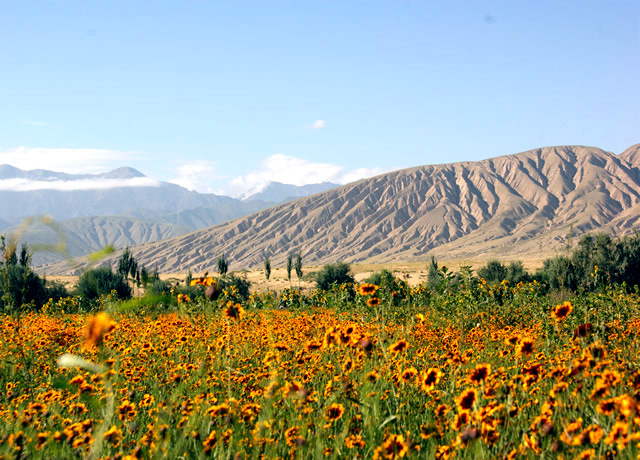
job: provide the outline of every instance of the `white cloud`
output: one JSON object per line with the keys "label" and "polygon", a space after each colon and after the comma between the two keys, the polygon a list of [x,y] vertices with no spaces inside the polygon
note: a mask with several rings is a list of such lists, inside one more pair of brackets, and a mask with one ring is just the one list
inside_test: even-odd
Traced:
{"label": "white cloud", "polygon": [[317,120],[308,126],[312,129],[321,129],[326,127],[327,126],[327,122],[324,120]]}
{"label": "white cloud", "polygon": [[175,177],[168,181],[188,189],[197,191],[201,193],[214,193],[213,184],[218,177],[215,173],[215,169],[213,163],[202,160],[195,161],[183,164],[175,168]]}
{"label": "white cloud", "polygon": [[345,172],[340,179],[342,181],[338,183],[344,184],[356,181],[365,178],[371,177],[400,168],[394,168],[386,169],[378,167],[373,167],[371,168],[359,168],[355,170],[351,171]]}
{"label": "white cloud", "polygon": [[54,148],[33,148],[21,146],[13,149],[0,150],[0,164],[9,164],[21,169],[30,170],[35,168],[66,172],[71,174],[92,173],[99,173],[128,164],[141,154],[134,152],[128,152],[100,149]]}
{"label": "white cloud", "polygon": [[0,190],[5,191],[23,192],[39,190],[73,191],[80,190],[97,190],[121,187],[142,187],[159,186],[158,182],[146,177],[138,177],[126,179],[106,179],[102,178],[70,180],[33,180],[21,178],[4,179],[0,181]]}
{"label": "white cloud", "polygon": [[278,182],[300,186],[325,182],[343,184],[385,172],[383,168],[361,168],[351,171],[345,171],[344,167],[328,163],[319,163],[281,154],[276,154],[269,157],[262,162],[261,169],[233,179],[230,184],[232,189],[230,193],[234,196],[242,196],[246,197],[261,191],[271,182]]}

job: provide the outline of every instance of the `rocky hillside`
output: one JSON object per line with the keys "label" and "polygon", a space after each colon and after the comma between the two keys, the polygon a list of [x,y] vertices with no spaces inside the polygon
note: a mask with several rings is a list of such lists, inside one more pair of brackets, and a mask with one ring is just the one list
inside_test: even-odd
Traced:
{"label": "rocky hillside", "polygon": [[[234,269],[256,266],[268,255],[275,264],[281,264],[289,253],[301,252],[306,265],[342,260],[351,262],[370,261],[426,260],[432,255],[445,259],[546,256],[552,255],[566,245],[568,239],[592,231],[606,231],[616,235],[631,232],[638,223],[640,212],[639,146],[635,145],[619,156],[593,147],[574,146],[548,147],[482,161],[415,167],[377,176],[257,212],[242,218],[167,240],[133,247],[133,253],[143,263],[164,272],[212,270],[218,256],[224,252]],[[51,272],[61,272],[61,266],[52,266]]]}
{"label": "rocky hillside", "polygon": [[98,251],[111,243],[116,249],[135,245],[141,242],[157,241],[172,238],[192,231],[192,229],[182,226],[169,223],[161,223],[128,217],[114,216],[101,216],[97,217],[82,217],[44,224],[37,218],[28,226],[23,225],[10,228],[6,232],[10,235],[20,235],[20,241],[27,243],[34,252],[32,258],[32,265],[36,266],[64,260],[63,254],[58,250],[54,251],[46,250],[46,247],[54,247],[62,243],[66,245],[66,250],[71,257],[78,257]]}

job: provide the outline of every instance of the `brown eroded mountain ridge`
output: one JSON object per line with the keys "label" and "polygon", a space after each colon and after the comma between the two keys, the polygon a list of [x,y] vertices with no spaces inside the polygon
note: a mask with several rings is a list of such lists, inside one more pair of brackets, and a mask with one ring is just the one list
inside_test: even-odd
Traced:
{"label": "brown eroded mountain ridge", "polygon": [[[449,260],[454,259],[524,258],[552,256],[567,245],[567,239],[598,230],[619,236],[634,231],[640,218],[640,143],[617,155],[597,148],[580,146],[547,147],[481,161],[415,167],[384,174],[256,212],[248,216],[170,239],[136,246],[131,249],[138,261],[161,272],[213,271],[218,257],[224,252],[234,269],[260,266],[267,255],[274,264],[282,264],[288,254],[301,252],[305,264],[321,264],[340,260],[350,262],[427,261],[431,255]],[[53,274],[65,271],[59,263],[43,270]]]}

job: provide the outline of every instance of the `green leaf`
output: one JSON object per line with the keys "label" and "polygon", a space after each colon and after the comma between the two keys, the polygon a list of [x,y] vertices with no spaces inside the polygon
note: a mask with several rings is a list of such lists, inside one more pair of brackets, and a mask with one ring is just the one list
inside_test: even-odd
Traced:
{"label": "green leaf", "polygon": [[393,415],[388,417],[381,423],[378,429],[380,430],[382,428],[387,424],[397,419],[397,416]]}

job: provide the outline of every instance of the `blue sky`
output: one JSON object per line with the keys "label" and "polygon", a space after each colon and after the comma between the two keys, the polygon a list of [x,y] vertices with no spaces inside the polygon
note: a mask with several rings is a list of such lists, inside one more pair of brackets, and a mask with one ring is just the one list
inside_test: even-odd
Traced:
{"label": "blue sky", "polygon": [[173,181],[197,190],[238,195],[260,188],[268,179],[300,184],[326,180],[343,182],[401,167],[482,159],[550,145],[578,144],[595,146],[618,153],[640,140],[640,1],[437,2],[417,1],[235,1],[189,2],[4,2],[0,25],[0,160],[28,170],[39,167],[70,172],[98,172],[119,166],[130,165],[155,179]]}

